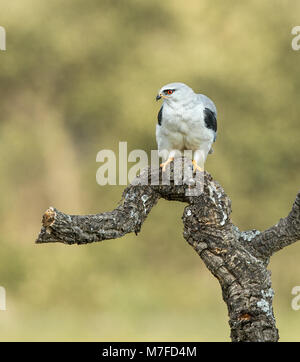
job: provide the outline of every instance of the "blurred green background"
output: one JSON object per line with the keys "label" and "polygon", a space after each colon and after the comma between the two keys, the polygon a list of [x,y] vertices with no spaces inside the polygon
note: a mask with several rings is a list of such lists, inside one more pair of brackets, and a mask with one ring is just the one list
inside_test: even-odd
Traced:
{"label": "blurred green background", "polygon": [[[0,1],[0,25],[7,29],[7,50],[0,52],[0,170],[0,284],[7,289],[7,311],[0,311],[0,340],[166,340],[229,341],[229,330],[227,312],[217,280],[208,272],[200,259],[183,238],[181,218],[184,205],[161,200],[152,211],[138,236],[130,234],[120,239],[84,246],[66,246],[62,244],[36,245],[35,240],[40,229],[42,213],[51,205],[67,213],[78,215],[112,210],[120,199],[123,186],[99,186],[96,182],[96,153],[102,149],[118,150],[118,141],[128,141],[128,150],[143,149],[149,152],[156,147],[155,135],[156,117],[160,105],[155,102],[156,91],[164,84],[175,81],[185,82],[198,92],[206,94],[214,100],[218,109],[218,136],[213,155],[208,158],[206,168],[221,184],[232,200],[233,220],[240,229],[266,229],[288,213],[299,188],[299,134],[300,52],[293,51],[291,29],[299,23],[300,1],[203,1],[72,0],[58,1],[24,0]],[[274,309],[282,342],[300,340],[300,313],[291,309],[291,289],[300,283],[300,245],[296,243],[275,255],[270,264],[275,292]]]}

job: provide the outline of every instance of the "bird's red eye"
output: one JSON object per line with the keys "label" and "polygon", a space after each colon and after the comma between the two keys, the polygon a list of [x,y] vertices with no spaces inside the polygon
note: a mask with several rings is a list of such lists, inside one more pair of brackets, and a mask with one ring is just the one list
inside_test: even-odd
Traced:
{"label": "bird's red eye", "polygon": [[169,94],[169,95],[173,93],[173,90],[167,90],[167,94]]}

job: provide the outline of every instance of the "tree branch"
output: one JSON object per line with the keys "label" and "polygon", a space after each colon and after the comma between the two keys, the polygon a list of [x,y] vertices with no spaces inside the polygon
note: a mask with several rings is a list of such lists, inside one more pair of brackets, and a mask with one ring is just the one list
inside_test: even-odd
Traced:
{"label": "tree branch", "polygon": [[[63,213],[52,207],[45,212],[42,219],[42,229],[35,243],[61,242],[67,244],[83,244],[110,239],[118,238],[128,233],[133,232],[137,234],[140,230],[142,225],[152,208],[157,202],[160,197],[170,200],[175,200],[184,202],[188,202],[192,198],[189,195],[189,185],[175,185],[174,180],[178,180],[182,178],[182,170],[176,167],[175,173],[173,168],[164,174],[161,173],[161,169],[144,169],[139,177],[130,185],[124,190],[121,201],[117,208],[110,212],[101,213],[93,215],[68,215]],[[189,161],[184,164],[185,170],[190,169],[191,165]],[[162,181],[169,184],[162,185]],[[190,172],[186,171],[187,176]],[[157,185],[150,185],[154,183]]]}
{"label": "tree branch", "polygon": [[[183,167],[171,164],[170,173],[162,174],[160,170],[146,168],[136,180],[124,190],[121,202],[114,211],[99,214],[82,216],[65,214],[53,208],[49,208],[44,215],[42,221],[43,225],[36,243],[60,242],[68,244],[83,244],[110,239],[118,238],[130,232],[138,233],[147,216],[159,198],[181,201],[187,203],[183,213],[184,237],[199,255],[213,275],[218,279],[222,289],[224,299],[228,308],[231,337],[233,341],[277,341],[278,337],[272,305],[273,293],[271,282],[270,273],[267,269],[269,257],[276,251],[299,239],[300,194],[298,194],[290,214],[276,225],[261,233],[255,230],[241,232],[231,221],[231,202],[220,185],[206,172],[202,176],[199,182],[186,177],[192,169],[191,162],[183,159]],[[200,184],[203,191],[195,196],[195,191]],[[169,184],[164,181],[170,176]]]}
{"label": "tree branch", "polygon": [[141,226],[151,209],[156,203],[160,196],[150,187],[144,187],[132,186],[126,190],[123,201],[116,209],[111,212],[100,213],[93,215],[68,215],[63,213],[52,207],[47,210],[43,216],[42,222],[43,226],[36,242],[39,243],[56,242],[60,242],[68,244],[83,244],[110,239],[118,238],[128,233],[133,232],[137,234],[140,230]]}
{"label": "tree branch", "polygon": [[251,242],[251,248],[253,252],[259,257],[268,259],[272,254],[293,243],[300,239],[300,190],[297,195],[291,211],[287,217],[280,219],[278,223],[256,236]]}

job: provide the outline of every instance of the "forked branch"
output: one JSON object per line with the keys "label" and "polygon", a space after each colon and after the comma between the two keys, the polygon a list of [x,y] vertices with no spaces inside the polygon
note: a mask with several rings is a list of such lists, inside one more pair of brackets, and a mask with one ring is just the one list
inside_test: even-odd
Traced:
{"label": "forked branch", "polygon": [[[184,232],[184,237],[195,250],[211,272],[219,281],[228,310],[232,341],[275,341],[279,339],[272,307],[273,291],[271,287],[270,273],[267,269],[269,258],[273,253],[294,242],[300,238],[300,191],[289,215],[264,232],[260,232],[256,230],[241,231],[231,222],[231,202],[220,185],[206,171],[203,175],[202,192],[197,196],[191,196],[191,190],[195,187],[185,183],[181,185],[176,182],[192,166],[190,161],[185,160],[183,164],[183,170],[171,164],[169,184],[162,184],[162,177],[161,170],[146,168],[136,180],[124,190],[121,202],[113,211],[91,215],[67,215],[51,207],[44,213],[42,222],[43,226],[36,242],[40,243],[59,242],[67,244],[83,244],[110,239],[118,238],[130,232],[138,233],[142,225],[152,208],[160,198],[181,201],[186,203],[183,216]],[[158,184],[150,185],[153,179],[159,180]],[[139,181],[147,179],[147,183]]]}

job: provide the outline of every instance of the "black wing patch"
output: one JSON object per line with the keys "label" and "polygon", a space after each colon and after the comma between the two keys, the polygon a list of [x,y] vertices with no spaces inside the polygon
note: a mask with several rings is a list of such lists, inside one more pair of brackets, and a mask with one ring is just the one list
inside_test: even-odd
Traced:
{"label": "black wing patch", "polygon": [[161,127],[162,121],[162,114],[163,106],[162,106],[159,111],[157,118],[158,119],[158,123]]}
{"label": "black wing patch", "polygon": [[208,108],[205,108],[204,111],[204,120],[207,128],[211,129],[216,132],[217,132],[217,123],[216,114]]}

